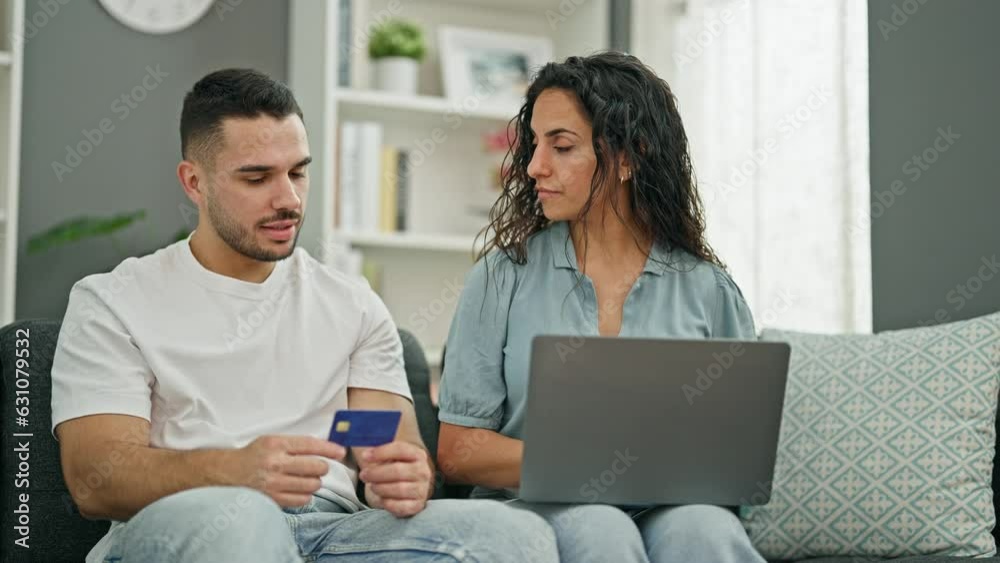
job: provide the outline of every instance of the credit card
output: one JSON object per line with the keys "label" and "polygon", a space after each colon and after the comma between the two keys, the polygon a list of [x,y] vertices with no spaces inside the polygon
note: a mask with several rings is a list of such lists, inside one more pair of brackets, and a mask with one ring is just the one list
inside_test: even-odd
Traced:
{"label": "credit card", "polygon": [[401,411],[379,410],[338,410],[336,414],[329,435],[329,440],[346,447],[367,446],[379,446],[393,441],[396,435],[401,417]]}

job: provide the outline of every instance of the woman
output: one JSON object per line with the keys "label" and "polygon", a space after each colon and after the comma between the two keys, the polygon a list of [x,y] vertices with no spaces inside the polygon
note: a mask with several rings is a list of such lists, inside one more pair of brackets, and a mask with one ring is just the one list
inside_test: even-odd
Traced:
{"label": "woman", "polygon": [[[476,485],[473,497],[516,497],[523,448],[521,440],[531,341],[537,334],[564,334],[682,338],[755,338],[752,316],[740,292],[705,239],[705,224],[692,172],[685,132],[670,87],[632,55],[604,53],[545,65],[534,79],[515,123],[516,140],[502,194],[490,214],[493,235],[467,279],[449,337],[440,400],[439,464],[449,480]],[[535,505],[514,499],[513,504],[542,514],[555,529],[562,561],[637,561],[762,562],[734,514],[723,508],[711,506],[662,507],[633,513],[605,505]]]}

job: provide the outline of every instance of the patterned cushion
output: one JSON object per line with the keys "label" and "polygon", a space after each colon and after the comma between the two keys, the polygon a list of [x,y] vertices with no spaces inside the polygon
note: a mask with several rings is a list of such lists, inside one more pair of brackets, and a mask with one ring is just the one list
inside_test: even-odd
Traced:
{"label": "patterned cushion", "polygon": [[995,422],[1000,371],[1000,312],[960,323],[866,335],[821,335],[765,330],[761,339],[788,342],[792,349],[771,501],[763,507],[745,507],[741,514],[755,547],[768,559],[800,559],[825,556],[868,556],[891,557],[928,554],[960,556],[992,555],[996,552],[991,531],[995,522],[991,484],[996,435]]}

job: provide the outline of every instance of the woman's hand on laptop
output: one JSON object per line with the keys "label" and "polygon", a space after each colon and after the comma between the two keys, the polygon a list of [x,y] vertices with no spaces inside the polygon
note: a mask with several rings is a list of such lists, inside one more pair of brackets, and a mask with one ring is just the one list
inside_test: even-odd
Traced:
{"label": "woman's hand on laptop", "polygon": [[406,517],[414,515],[423,510],[433,491],[434,476],[427,450],[410,442],[398,440],[388,444],[371,448],[356,448],[356,455],[362,468],[359,478],[366,484],[365,494],[368,504],[375,508],[382,508],[398,517]]}
{"label": "woman's hand on laptop", "polygon": [[268,435],[260,437],[243,448],[233,450],[234,454],[231,472],[235,485],[251,487],[266,494],[283,507],[296,507],[305,505],[311,500],[312,494],[322,486],[320,478],[329,471],[329,463],[315,456],[341,461],[345,458],[346,450],[341,446],[326,440],[307,436]]}

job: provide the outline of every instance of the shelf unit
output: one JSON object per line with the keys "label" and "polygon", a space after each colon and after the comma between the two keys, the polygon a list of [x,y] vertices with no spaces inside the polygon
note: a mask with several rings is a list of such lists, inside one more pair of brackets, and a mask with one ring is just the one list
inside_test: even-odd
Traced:
{"label": "shelf unit", "polygon": [[23,44],[24,0],[6,0],[0,10],[0,243],[0,316],[0,324],[6,325],[15,319],[15,294],[17,253],[18,204],[21,129],[22,80],[23,72]]}
{"label": "shelf unit", "polygon": [[341,112],[355,119],[362,118],[370,119],[374,118],[389,119],[394,116],[379,112],[413,112],[427,114],[432,117],[439,117],[451,114],[460,115],[467,119],[493,121],[500,123],[508,121],[512,116],[512,111],[499,108],[480,108],[465,110],[459,105],[443,97],[422,95],[406,96],[372,90],[339,89],[334,95]]}
{"label": "shelf unit", "polygon": [[[289,82],[304,112],[314,162],[311,168],[310,214],[315,219],[306,222],[300,241],[311,251],[335,241],[344,242],[361,251],[366,261],[377,263],[381,269],[380,293],[397,325],[414,333],[424,346],[429,361],[438,364],[465,275],[473,263],[477,233],[486,223],[485,213],[498,194],[488,188],[490,167],[498,162],[498,155],[482,151],[482,134],[503,130],[519,108],[464,107],[445,97],[437,40],[437,26],[448,25],[522,34],[543,35],[552,39],[555,60],[608,48],[610,0],[567,1],[554,0],[351,0],[351,45],[364,45],[350,50],[351,87],[338,88],[339,0],[290,3],[290,31]],[[363,233],[338,231],[336,225],[338,132],[341,121],[379,121],[383,127],[383,143],[420,153],[421,163],[412,162],[405,233]],[[371,24],[388,15],[412,21],[423,27],[428,48],[419,70],[418,96],[401,96],[373,90],[365,37]],[[444,142],[427,143],[436,128],[447,134]]]}
{"label": "shelf unit", "polygon": [[363,248],[368,247],[424,250],[439,252],[446,252],[465,253],[471,256],[481,248],[481,238],[476,245],[470,237],[458,235],[443,235],[405,232],[387,233],[378,232],[374,233],[364,233],[336,231],[335,238],[346,241],[352,245]]}

